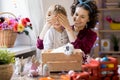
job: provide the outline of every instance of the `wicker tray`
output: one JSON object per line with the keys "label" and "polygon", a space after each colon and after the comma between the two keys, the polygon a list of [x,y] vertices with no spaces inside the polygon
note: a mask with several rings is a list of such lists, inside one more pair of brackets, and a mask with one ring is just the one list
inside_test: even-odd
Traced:
{"label": "wicker tray", "polygon": [[[0,30],[0,47],[5,47],[9,48],[14,46],[14,43],[16,39],[17,35],[17,33],[16,33],[12,30]],[[13,14],[9,12],[0,12],[0,16],[1,15],[7,14],[10,15],[15,18],[17,17]]]}

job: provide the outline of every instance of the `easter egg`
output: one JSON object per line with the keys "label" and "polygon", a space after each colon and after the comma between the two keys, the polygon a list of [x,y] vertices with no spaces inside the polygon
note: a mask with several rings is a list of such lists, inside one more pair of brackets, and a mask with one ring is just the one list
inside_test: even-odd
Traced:
{"label": "easter egg", "polygon": [[104,57],[100,60],[103,61],[108,61],[108,58],[106,57]]}
{"label": "easter egg", "polygon": [[107,73],[107,71],[102,71],[101,73],[102,75],[106,75]]}
{"label": "easter egg", "polygon": [[100,61],[101,58],[98,57],[94,60],[99,61]]}
{"label": "easter egg", "polygon": [[110,74],[114,74],[114,72],[113,71],[109,71],[106,73]]}
{"label": "easter egg", "polygon": [[110,68],[114,68],[114,64],[108,64],[107,67]]}
{"label": "easter egg", "polygon": [[68,73],[69,76],[70,74],[70,76],[75,73],[74,70],[70,70]]}
{"label": "easter egg", "polygon": [[38,79],[40,80],[55,80],[53,78],[49,77],[44,77],[42,78]]}
{"label": "easter egg", "polygon": [[104,63],[103,65],[102,63],[101,68],[106,68],[107,67]]}
{"label": "easter egg", "polygon": [[70,76],[68,75],[61,75],[60,77],[61,79],[59,80],[70,80]]}

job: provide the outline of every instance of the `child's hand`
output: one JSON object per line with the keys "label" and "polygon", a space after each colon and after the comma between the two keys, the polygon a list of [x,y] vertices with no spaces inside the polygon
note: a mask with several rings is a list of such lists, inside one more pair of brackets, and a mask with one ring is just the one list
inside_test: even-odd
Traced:
{"label": "child's hand", "polygon": [[57,20],[57,19],[56,15],[51,15],[53,16],[47,16],[46,18],[46,22],[51,25],[53,25]]}

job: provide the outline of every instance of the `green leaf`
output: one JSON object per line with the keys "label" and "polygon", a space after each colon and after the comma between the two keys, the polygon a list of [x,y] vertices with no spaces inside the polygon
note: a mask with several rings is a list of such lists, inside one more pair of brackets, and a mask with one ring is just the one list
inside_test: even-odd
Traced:
{"label": "green leaf", "polygon": [[29,32],[25,30],[24,31],[26,35],[29,35]]}
{"label": "green leaf", "polygon": [[120,39],[120,38],[117,38],[113,33],[111,36],[111,42],[112,42],[114,46],[118,46]]}
{"label": "green leaf", "polygon": [[30,26],[29,27],[32,31],[32,27]]}
{"label": "green leaf", "polygon": [[15,53],[11,52],[7,50],[0,50],[0,64],[5,64],[14,63],[15,61]]}

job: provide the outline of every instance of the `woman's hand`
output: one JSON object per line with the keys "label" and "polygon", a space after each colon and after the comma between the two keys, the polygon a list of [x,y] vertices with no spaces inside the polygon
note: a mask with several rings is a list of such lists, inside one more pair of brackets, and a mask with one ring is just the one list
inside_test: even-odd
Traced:
{"label": "woman's hand", "polygon": [[62,14],[58,14],[57,17],[58,20],[61,25],[66,29],[67,29],[71,28],[69,22],[67,18],[68,17]]}
{"label": "woman's hand", "polygon": [[76,40],[77,36],[75,35],[73,30],[72,29],[66,16],[62,15],[63,14],[58,14],[57,17],[58,20],[61,25],[66,29],[69,39],[70,42],[74,42]]}

